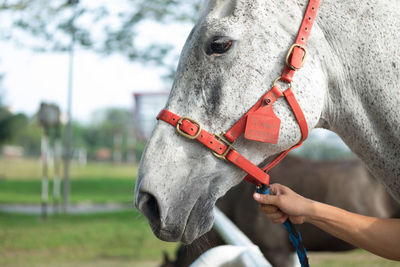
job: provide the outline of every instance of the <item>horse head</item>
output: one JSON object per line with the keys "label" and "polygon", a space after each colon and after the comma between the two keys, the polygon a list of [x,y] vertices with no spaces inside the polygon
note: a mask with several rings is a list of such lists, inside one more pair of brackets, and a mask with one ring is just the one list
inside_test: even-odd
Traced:
{"label": "horse head", "polygon": [[[175,79],[166,108],[174,113],[194,119],[207,131],[218,134],[227,130],[271,88],[272,83],[280,74],[285,63],[285,56],[295,37],[303,15],[304,7],[296,5],[289,8],[289,3],[272,1],[211,0],[204,3],[198,20],[191,32],[182,51]],[[135,190],[135,202],[137,207],[148,219],[154,234],[162,240],[189,243],[211,229],[213,221],[213,208],[217,199],[242,180],[245,174],[237,167],[212,155],[209,150],[199,143],[181,136],[175,128],[160,120],[152,134],[141,160]],[[316,52],[316,43],[321,44],[322,34],[316,25],[308,45],[309,51],[306,64],[297,75],[292,89],[302,109],[310,129],[322,124],[327,84],[323,67]],[[292,111],[284,98],[279,98],[273,105],[274,111],[281,121],[278,144],[273,144],[247,140],[242,137],[237,140],[235,148],[255,164],[260,164],[278,153],[295,145],[301,139],[301,133]],[[281,84],[282,89],[287,85]]]}

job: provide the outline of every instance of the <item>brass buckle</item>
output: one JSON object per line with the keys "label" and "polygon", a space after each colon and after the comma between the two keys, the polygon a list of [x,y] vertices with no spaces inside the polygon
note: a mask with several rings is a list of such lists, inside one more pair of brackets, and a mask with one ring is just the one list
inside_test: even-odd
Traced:
{"label": "brass buckle", "polygon": [[212,154],[216,157],[220,159],[222,159],[226,160],[226,156],[229,152],[230,151],[235,148],[234,147],[235,141],[232,143],[231,143],[223,137],[224,133],[221,133],[221,135],[215,134],[214,136],[220,141],[226,145],[227,145],[227,148],[223,154],[221,154],[221,155],[214,151],[212,151]]}
{"label": "brass buckle", "polygon": [[[292,45],[289,50],[286,57],[286,65],[293,70],[297,70],[301,68],[303,65],[304,64],[307,53],[306,48],[303,46],[295,43],[295,44]],[[292,54],[295,47],[297,47],[301,48],[304,52],[304,56],[303,56],[301,64],[299,68],[294,67],[290,62],[289,64],[289,59]]]}
{"label": "brass buckle", "polygon": [[[199,123],[192,119],[187,117],[181,117],[178,121],[176,127],[178,133],[183,136],[189,139],[197,139],[198,135],[199,136],[202,129],[202,128]],[[183,122],[183,120],[187,120],[187,121],[191,122],[197,126],[198,126],[198,130],[196,134],[193,136],[186,133],[182,131],[179,127]]]}

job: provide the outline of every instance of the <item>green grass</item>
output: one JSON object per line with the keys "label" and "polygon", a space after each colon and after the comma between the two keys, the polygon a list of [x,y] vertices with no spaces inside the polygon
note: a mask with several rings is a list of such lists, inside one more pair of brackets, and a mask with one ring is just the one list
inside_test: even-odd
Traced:
{"label": "green grass", "polygon": [[[161,261],[163,250],[169,251],[170,256],[177,245],[163,242],[154,237],[146,219],[136,210],[104,214],[82,215],[50,215],[46,221],[42,221],[39,216],[0,213],[0,266],[92,266],[96,267],[105,266],[130,266],[151,267],[158,266]],[[132,202],[137,166],[115,165],[104,163],[89,163],[85,168],[73,164],[71,170],[71,194],[70,199],[72,203],[85,202]],[[41,167],[39,159],[8,159],[0,158],[0,203],[15,203],[36,204],[40,203],[41,179]],[[339,253],[309,253],[311,267],[366,266],[382,266],[386,267],[400,266],[400,263],[386,260],[361,250],[355,250],[351,252]],[[52,176],[53,169],[49,168]]]}
{"label": "green grass", "polygon": [[[71,164],[71,179],[79,179],[83,178],[90,179],[92,178],[97,179],[100,177],[127,179],[131,179],[135,177],[137,172],[137,166],[124,164],[118,165],[113,165],[112,163],[100,162],[88,162],[87,166],[80,166],[76,164]],[[40,180],[42,177],[42,169],[41,162],[39,158],[8,159],[0,156],[0,180]],[[52,177],[54,169],[51,165],[49,168],[49,176]]]}
{"label": "green grass", "polygon": [[361,249],[356,249],[348,252],[312,252],[308,253],[309,258],[310,266],[317,267],[361,267],[399,267],[400,263],[382,258]]}
{"label": "green grass", "polygon": [[[0,213],[0,266],[146,266],[157,266],[161,261],[163,249],[172,252],[176,245],[158,240],[152,233],[146,219],[136,210],[131,211],[92,215],[51,215],[46,221],[42,221],[39,216]],[[72,163],[71,174],[71,192],[70,199],[71,203],[93,202],[98,203],[113,202],[132,203],[137,167],[128,165],[115,165],[107,163],[89,163],[84,167]],[[39,159],[10,159],[0,158],[0,203],[40,204],[41,191],[41,165]],[[54,169],[50,166],[48,176],[52,176]],[[52,189],[51,181],[48,189]]]}
{"label": "green grass", "polygon": [[[83,215],[66,215],[50,216],[46,221],[42,221],[39,216],[6,214],[0,212],[0,266],[121,266],[156,267],[161,263],[163,251],[167,251],[170,255],[174,254],[177,244],[163,242],[155,238],[151,231],[146,219],[134,210],[127,212],[120,212],[105,214]],[[338,253],[309,253],[310,263],[312,267],[340,267],[344,266],[389,267],[400,266],[399,263],[380,258],[362,250],[354,250],[350,252]]]}
{"label": "green grass", "polygon": [[89,215],[66,215],[50,216],[46,221],[42,221],[39,216],[6,214],[0,212],[0,266],[59,266],[64,264],[71,266],[98,264],[96,265],[137,266],[134,262],[150,262],[154,265],[161,262],[162,251],[166,250],[172,253],[177,244],[163,242],[155,238],[151,231],[146,219],[136,211]]}
{"label": "green grass", "polygon": [[[71,203],[86,202],[106,203],[107,202],[132,202],[135,181],[137,170],[137,166],[123,165],[115,165],[108,163],[90,163],[84,167],[73,164],[71,170],[71,192],[70,199]],[[39,204],[41,201],[41,166],[39,160],[31,159],[8,159],[0,158],[0,203],[27,204]],[[50,178],[49,191],[50,202],[52,199],[52,191],[53,185]],[[51,167],[49,173],[52,178],[53,169]]]}
{"label": "green grass", "polygon": [[[101,177],[97,179],[93,178],[88,179],[84,178],[71,180],[71,190],[70,203],[89,202],[101,203],[116,202],[132,203],[135,181],[133,178],[129,180],[118,178],[113,178]],[[29,204],[39,204],[41,201],[41,184],[40,180],[0,180],[0,203]],[[53,185],[51,181],[49,185],[50,192],[51,192]],[[50,194],[49,197],[50,202],[52,201],[52,197]]]}

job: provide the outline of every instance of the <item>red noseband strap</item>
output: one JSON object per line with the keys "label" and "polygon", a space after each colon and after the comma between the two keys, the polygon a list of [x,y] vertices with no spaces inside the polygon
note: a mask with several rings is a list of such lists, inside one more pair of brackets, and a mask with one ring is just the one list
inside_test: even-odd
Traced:
{"label": "red noseband strap", "polygon": [[156,118],[166,122],[177,128],[178,133],[191,139],[195,139],[210,149],[214,154],[231,162],[256,179],[256,181],[251,181],[257,185],[264,184],[269,184],[269,175],[257,166],[252,163],[244,157],[233,148],[233,145],[226,141],[221,137],[216,136],[201,128],[199,124],[191,119],[179,116],[167,110],[163,109]]}
{"label": "red noseband strap", "polygon": [[[247,173],[246,180],[257,185],[265,184],[269,185],[269,178],[268,171],[277,164],[293,149],[299,147],[308,136],[308,126],[304,115],[291,89],[291,82],[295,71],[302,67],[306,54],[306,44],[320,4],[320,0],[310,0],[305,13],[296,41],[289,50],[286,59],[286,64],[281,76],[276,79],[272,88],[258,100],[256,104],[233,125],[226,133],[221,136],[212,134],[201,128],[200,124],[193,120],[187,117],[181,117],[167,110],[163,109],[159,114],[157,118],[170,124],[176,128],[178,133],[190,139],[195,139],[210,149],[215,156],[231,162]],[[292,110],[295,117],[299,125],[302,137],[297,144],[278,155],[275,159],[262,169],[248,160],[237,151],[234,147],[234,141],[243,134],[246,139],[276,144],[278,142],[280,125],[281,121],[275,114],[273,110],[273,104],[280,96],[284,96]],[[275,85],[278,80],[289,83],[289,88],[282,93],[280,89]]]}

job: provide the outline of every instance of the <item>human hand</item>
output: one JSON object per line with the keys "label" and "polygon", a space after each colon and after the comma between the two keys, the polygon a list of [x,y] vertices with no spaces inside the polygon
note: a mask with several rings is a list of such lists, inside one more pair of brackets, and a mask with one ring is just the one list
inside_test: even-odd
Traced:
{"label": "human hand", "polygon": [[297,224],[301,224],[307,221],[307,217],[311,210],[313,201],[303,197],[299,195],[287,187],[279,184],[271,184],[270,189],[271,195],[255,193],[253,196],[256,201],[260,203],[260,211],[264,212],[265,216],[270,219],[271,219],[273,223],[282,223],[289,218],[292,223]]}

